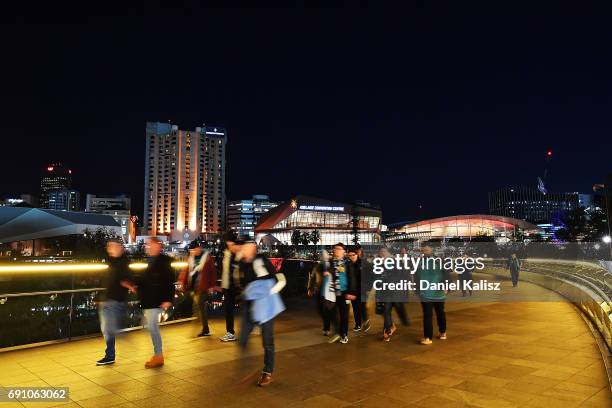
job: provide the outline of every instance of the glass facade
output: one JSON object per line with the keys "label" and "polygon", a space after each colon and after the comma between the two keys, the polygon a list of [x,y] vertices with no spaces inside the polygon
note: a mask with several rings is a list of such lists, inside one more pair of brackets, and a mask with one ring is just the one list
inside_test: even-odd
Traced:
{"label": "glass facade", "polygon": [[238,235],[247,235],[254,239],[255,231],[255,226],[263,214],[267,212],[278,205],[278,203],[270,201],[269,196],[265,195],[255,195],[249,200],[244,200],[232,201],[228,204],[227,219],[228,227],[234,231]]}
{"label": "glass facade", "polygon": [[319,232],[320,239],[317,245],[332,245],[339,242],[347,244],[353,244],[356,238],[359,243],[375,243],[381,241],[381,221],[382,215],[381,211],[375,208],[337,203],[306,196],[299,196],[283,204],[261,219],[256,228],[256,240],[261,241],[265,236],[272,237],[277,241],[286,244],[291,244],[291,235],[297,230],[303,233]]}

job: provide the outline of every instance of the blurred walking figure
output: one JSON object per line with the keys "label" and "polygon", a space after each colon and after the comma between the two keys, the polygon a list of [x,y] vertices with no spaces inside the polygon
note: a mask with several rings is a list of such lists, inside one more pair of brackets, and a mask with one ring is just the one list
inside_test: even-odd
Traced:
{"label": "blurred walking figure", "polygon": [[323,322],[323,336],[329,336],[330,334],[331,319],[325,308],[325,301],[324,292],[322,289],[324,280],[323,273],[329,270],[330,265],[329,260],[329,255],[325,249],[322,253],[321,261],[314,266],[309,276],[307,287],[307,292],[309,297],[317,296],[317,311],[321,317]]}
{"label": "blurred walking figure", "polygon": [[370,330],[371,326],[367,313],[367,297],[362,299],[362,269],[365,262],[359,256],[356,247],[348,251],[349,266],[350,274],[350,283],[349,294],[354,295],[356,298],[351,301],[355,324],[353,331],[358,332],[362,331],[366,332]]}
{"label": "blurred walking figure", "polygon": [[[459,279],[462,291],[462,296],[465,297],[467,292],[468,292],[471,297],[472,295],[471,283],[473,279],[473,274],[471,269],[466,268],[463,272],[459,274]],[[464,263],[465,265],[465,260]]]}
{"label": "blurred walking figure", "polygon": [[124,252],[124,245],[118,241],[110,240],[106,246],[106,250],[109,257],[107,261],[108,265],[108,272],[106,276],[105,291],[101,293],[99,309],[99,313],[101,329],[106,344],[105,357],[97,361],[96,365],[106,365],[115,363],[115,338],[126,310],[126,304],[128,295],[128,291],[135,291],[135,288],[131,282],[132,277],[129,268],[129,261]]}
{"label": "blurred walking figure", "polygon": [[[397,327],[392,318],[392,310],[395,309],[402,325],[409,326],[409,320],[405,308],[405,304],[408,299],[408,293],[403,291],[389,290],[377,291],[377,301],[384,303],[383,315],[384,319],[383,337],[383,341],[388,342],[396,331]],[[394,267],[390,269],[385,268],[381,277],[384,283],[399,283],[403,280],[407,279],[408,275],[407,271],[400,271]],[[388,249],[383,247],[379,251],[379,257],[384,258],[393,258]]]}
{"label": "blurred walking figure", "polygon": [[350,266],[350,262],[345,257],[346,250],[343,243],[338,243],[333,246],[332,259],[329,264],[329,270],[323,271],[323,283],[325,303],[324,311],[327,313],[327,319],[334,324],[335,334],[330,338],[329,343],[334,343],[338,341],[343,344],[348,343],[348,302],[357,299],[354,294],[348,293],[351,286],[349,270]]}
{"label": "blurred walking figure", "polygon": [[274,318],[285,309],[284,305],[279,294],[286,284],[285,276],[277,270],[265,256],[257,253],[257,247],[255,242],[248,239],[241,245],[239,267],[241,274],[244,278],[245,288],[243,293],[244,305],[242,312],[240,339],[241,349],[246,349],[249,335],[256,326],[260,327],[264,352],[264,366],[257,384],[262,387],[271,384],[275,360],[274,337]]}
{"label": "blurred walking figure", "polygon": [[178,280],[181,285],[181,290],[185,290],[190,291],[192,296],[195,310],[202,326],[201,332],[196,337],[207,337],[211,335],[208,323],[208,308],[210,297],[216,288],[217,282],[217,272],[214,260],[208,251],[205,252],[198,241],[193,241],[189,246],[188,268],[181,273]]}
{"label": "blurred walking figure", "polygon": [[225,313],[226,327],[226,334],[220,338],[221,341],[226,342],[236,341],[234,326],[234,310],[236,302],[240,289],[240,275],[238,269],[237,255],[239,250],[239,245],[236,244],[237,238],[236,234],[231,231],[229,231],[224,234],[223,238],[226,248],[223,253],[221,264],[221,285],[223,292],[223,305]]}
{"label": "blurred walking figure", "polygon": [[516,287],[518,285],[520,269],[521,267],[521,263],[519,259],[516,254],[517,253],[512,253],[511,257],[509,258],[507,267],[510,271],[513,287]]}
{"label": "blurred walking figure", "polygon": [[421,303],[423,314],[424,337],[419,342],[424,345],[428,345],[432,344],[433,334],[433,311],[435,311],[439,332],[439,339],[443,340],[447,340],[446,327],[446,317],[444,307],[445,306],[446,292],[442,290],[428,288],[421,290],[421,281],[428,285],[445,282],[449,280],[448,272],[442,268],[441,258],[437,258],[441,262],[436,262],[431,246],[424,242],[421,246],[423,257],[421,264],[417,270],[415,275],[416,281],[416,288],[421,299]]}
{"label": "blurred walking figure", "polygon": [[162,253],[162,244],[156,237],[150,237],[145,245],[145,251],[149,258],[147,267],[142,275],[137,277],[135,280],[138,285],[138,290],[144,317],[144,326],[149,332],[153,343],[154,353],[150,360],[145,363],[145,368],[152,368],[164,365],[164,359],[162,349],[162,340],[159,327],[160,319],[160,315],[167,309],[171,307],[175,289],[174,280],[174,272],[171,265],[172,258]]}

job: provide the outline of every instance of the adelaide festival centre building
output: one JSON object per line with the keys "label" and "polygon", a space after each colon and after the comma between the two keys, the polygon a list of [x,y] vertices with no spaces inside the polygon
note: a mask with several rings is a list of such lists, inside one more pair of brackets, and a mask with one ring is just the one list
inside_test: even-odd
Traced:
{"label": "adelaide festival centre building", "polygon": [[378,209],[362,204],[347,204],[303,195],[299,195],[274,208],[261,217],[255,228],[255,238],[257,242],[268,246],[277,243],[290,244],[293,231],[298,230],[303,233],[310,233],[315,230],[319,231],[320,239],[317,245],[332,245],[339,242],[346,244],[354,243],[355,234],[360,244],[378,243],[381,239],[381,224],[382,212]]}

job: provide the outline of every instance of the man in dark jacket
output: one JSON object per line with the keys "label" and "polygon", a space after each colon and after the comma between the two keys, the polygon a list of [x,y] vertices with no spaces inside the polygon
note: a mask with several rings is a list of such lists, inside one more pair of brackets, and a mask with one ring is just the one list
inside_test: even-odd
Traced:
{"label": "man in dark jacket", "polygon": [[371,328],[367,313],[367,299],[362,299],[362,272],[363,260],[359,257],[357,249],[350,249],[348,252],[348,258],[350,262],[349,266],[351,287],[349,289],[349,293],[357,297],[351,301],[355,324],[353,331],[358,332],[362,331],[367,332]]}
{"label": "man in dark jacket", "polygon": [[145,246],[145,250],[149,258],[147,267],[143,275],[137,279],[141,305],[145,321],[145,326],[150,333],[152,339],[154,350],[154,354],[152,358],[145,363],[145,368],[152,368],[162,366],[164,362],[162,350],[162,341],[159,328],[160,315],[167,309],[172,306],[175,286],[174,272],[171,265],[172,258],[162,253],[162,244],[156,237],[150,237]]}
{"label": "man in dark jacket", "polygon": [[115,337],[119,329],[120,323],[125,313],[128,290],[134,291],[134,287],[131,282],[131,276],[129,268],[129,261],[124,252],[123,244],[118,241],[111,240],[106,244],[106,249],[109,256],[108,261],[108,272],[105,277],[105,291],[101,292],[99,310],[101,330],[103,334],[106,344],[105,357],[97,361],[96,365],[107,365],[115,363]]}

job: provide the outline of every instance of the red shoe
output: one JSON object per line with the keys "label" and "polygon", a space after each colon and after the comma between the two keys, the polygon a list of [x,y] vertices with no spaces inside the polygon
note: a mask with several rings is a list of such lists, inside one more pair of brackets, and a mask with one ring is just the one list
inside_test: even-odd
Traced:
{"label": "red shoe", "polygon": [[160,367],[164,365],[164,359],[163,354],[158,354],[160,355],[154,355],[150,360],[145,363],[145,368],[153,368]]}

